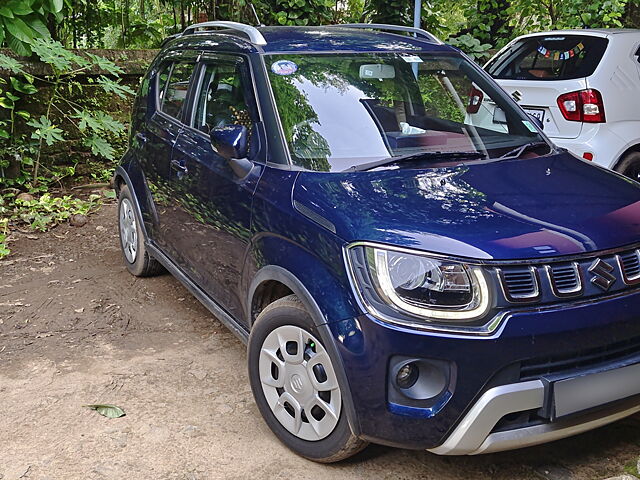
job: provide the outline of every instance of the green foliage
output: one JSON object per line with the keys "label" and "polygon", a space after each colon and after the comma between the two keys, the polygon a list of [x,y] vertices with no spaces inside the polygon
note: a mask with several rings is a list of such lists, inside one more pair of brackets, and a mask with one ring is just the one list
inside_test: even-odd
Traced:
{"label": "green foliage", "polygon": [[267,3],[269,10],[267,10],[269,19],[275,24],[300,26],[307,25],[316,25],[330,23],[333,18],[333,14],[332,7],[335,7],[335,0],[272,0]]}
{"label": "green foliage", "polygon": [[14,74],[23,73],[22,65],[19,61],[4,54],[0,54],[0,70],[5,70],[9,72]]}
{"label": "green foliage", "polygon": [[45,231],[52,227],[65,221],[73,215],[78,214],[86,215],[97,209],[100,204],[100,195],[91,195],[86,201],[69,195],[58,197],[51,196],[48,192],[41,196],[32,200],[26,200],[16,199],[14,202],[14,208],[10,220],[21,222],[28,225],[31,229],[39,231]]}
{"label": "green foliage", "polygon": [[507,12],[511,19],[511,25],[515,27],[515,33],[527,33],[530,29],[531,22],[536,21],[539,25],[538,30],[545,29],[572,28],[607,28],[623,26],[623,17],[628,0],[596,0],[588,2],[579,2],[575,0],[518,0],[517,2],[513,2]]}
{"label": "green foliage", "polygon": [[412,25],[413,2],[404,0],[367,0],[365,3],[364,12],[365,16],[373,23],[381,23],[401,25]]}
{"label": "green foliage", "polygon": [[51,37],[46,25],[48,17],[52,17],[58,22],[63,20],[63,0],[7,0],[0,8],[0,44],[5,43],[15,52],[20,55],[26,56],[31,53],[34,39]]}
{"label": "green foliage", "polygon": [[125,85],[123,85],[118,81],[110,79],[104,76],[100,76],[97,80],[97,83],[103,88],[105,92],[110,93],[115,93],[119,98],[124,98],[128,95],[135,95],[135,93],[132,89]]}
{"label": "green foliage", "polygon": [[[63,120],[76,127],[82,136],[82,144],[89,148],[93,154],[112,161],[115,157],[115,151],[109,140],[123,134],[125,126],[103,111],[95,110],[75,103],[71,97],[73,92],[82,91],[85,85],[78,80],[79,76],[95,68],[108,71],[114,78],[102,75],[93,83],[105,92],[123,98],[134,93],[128,86],[121,84],[117,76],[122,70],[112,62],[94,54],[89,54],[85,57],[66,49],[60,42],[48,39],[33,39],[32,46],[33,53],[51,68],[51,75],[41,78],[26,74],[20,62],[0,54],[0,68],[12,72],[8,86],[11,91],[5,91],[0,87],[0,108],[11,111],[9,120],[0,120],[0,158],[6,158],[17,145],[21,144],[21,140],[13,135],[15,124],[18,118],[24,120],[26,126],[31,128],[29,138],[38,141],[33,164],[33,182],[38,184],[40,160],[43,145],[51,146],[65,140],[65,133],[60,125],[54,124],[52,111],[56,111]],[[37,118],[30,118],[26,111],[16,109],[16,104],[21,96],[34,94],[38,92],[35,81],[50,85],[50,95],[46,102],[46,113]],[[7,167],[0,162],[0,167]]]}
{"label": "green foliage", "polygon": [[4,200],[0,195],[0,214],[5,218],[0,218],[0,259],[1,259],[10,254],[10,250],[7,245],[8,229],[8,225],[9,219],[5,217],[5,213],[6,209],[4,206]]}
{"label": "green foliage", "polygon": [[468,4],[465,13],[468,23],[457,35],[463,35],[467,34],[476,39],[482,44],[485,43],[500,47],[507,43],[512,37],[512,33],[509,25],[510,17],[507,10],[515,3],[521,0],[477,0]]}
{"label": "green foliage", "polygon": [[480,63],[484,60],[488,60],[490,56],[489,50],[491,49],[491,45],[487,43],[482,44],[478,39],[473,37],[469,34],[465,34],[458,37],[448,39],[448,43],[460,49],[466,53],[472,58]]}
{"label": "green foliage", "polygon": [[[25,110],[18,108],[18,104],[22,97],[28,96],[37,93],[37,89],[33,84],[33,77],[23,73],[21,80],[16,77],[9,77],[9,82],[0,76],[0,113],[7,113],[7,115],[0,115],[0,170],[7,165],[3,164],[7,161],[2,159],[2,144],[7,143],[11,144],[15,138],[15,126],[18,119],[26,121],[30,120],[30,114]],[[14,73],[18,73],[22,72],[22,68],[20,64],[13,59],[4,55],[0,54],[0,70],[5,70]]]}
{"label": "green foliage", "polygon": [[112,160],[114,159],[114,151],[113,147],[109,143],[109,142],[95,134],[93,134],[84,138],[83,143],[85,146],[89,147],[94,155],[101,156],[107,159]]}
{"label": "green foliage", "polygon": [[[3,0],[0,9],[0,45],[7,45],[20,54],[26,55],[32,52],[33,39],[53,37],[69,47],[136,48],[156,48],[165,37],[201,20],[229,20],[255,24],[256,20],[249,5],[254,5],[262,22],[269,25],[308,25],[349,22],[370,21],[408,25],[412,24],[413,2],[404,0],[252,0],[219,0],[213,1],[195,0]],[[640,15],[632,15],[638,4],[629,0],[596,0],[588,2],[575,0],[423,0],[421,26],[444,38],[469,35],[484,44],[500,47],[516,35],[551,28],[612,27],[621,26],[640,27]]]}
{"label": "green foliage", "polygon": [[43,141],[50,146],[59,141],[64,140],[63,131],[51,123],[50,119],[41,114],[39,119],[30,120],[30,121],[26,123],[34,129],[31,134],[31,138],[36,140]]}

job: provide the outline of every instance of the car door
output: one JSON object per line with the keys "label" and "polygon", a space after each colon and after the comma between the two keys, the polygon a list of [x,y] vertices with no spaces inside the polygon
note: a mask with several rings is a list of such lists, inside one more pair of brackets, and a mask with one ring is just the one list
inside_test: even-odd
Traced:
{"label": "car door", "polygon": [[180,222],[180,210],[169,200],[173,195],[175,168],[172,168],[172,153],[179,135],[183,128],[183,118],[186,110],[190,81],[195,69],[195,58],[182,55],[167,59],[160,66],[151,90],[154,95],[156,107],[150,118],[144,131],[136,135],[136,140],[144,145],[144,153],[140,158],[153,208],[150,230],[152,240],[171,258],[179,261],[181,236],[176,235],[174,225]]}
{"label": "car door", "polygon": [[[244,259],[251,237],[250,233],[252,197],[264,165],[263,135],[247,59],[241,56],[214,56],[201,59],[188,124],[179,135],[173,154],[172,163],[182,169],[174,172],[173,180],[175,197],[170,200],[182,209],[182,220],[175,230],[182,238],[182,268],[205,292],[237,319],[242,319],[242,300],[238,293]],[[252,169],[241,176],[235,173],[226,159],[214,152],[209,135],[211,128],[241,124],[249,131],[249,148],[248,157],[254,164]]]}

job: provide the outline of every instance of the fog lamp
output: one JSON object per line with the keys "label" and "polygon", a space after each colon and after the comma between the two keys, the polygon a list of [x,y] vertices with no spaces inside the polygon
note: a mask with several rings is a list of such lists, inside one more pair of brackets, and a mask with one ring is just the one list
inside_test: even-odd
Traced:
{"label": "fog lamp", "polygon": [[414,363],[407,363],[399,369],[396,378],[396,383],[400,389],[407,389],[412,387],[416,382],[418,378],[419,373],[418,369]]}

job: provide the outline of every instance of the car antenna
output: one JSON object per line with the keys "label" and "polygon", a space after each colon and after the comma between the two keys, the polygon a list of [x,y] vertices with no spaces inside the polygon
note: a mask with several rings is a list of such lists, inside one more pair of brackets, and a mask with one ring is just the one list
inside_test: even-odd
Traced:
{"label": "car antenna", "polygon": [[259,18],[252,2],[249,2],[249,5],[255,17],[257,22],[257,26],[261,27],[265,26],[260,20]]}

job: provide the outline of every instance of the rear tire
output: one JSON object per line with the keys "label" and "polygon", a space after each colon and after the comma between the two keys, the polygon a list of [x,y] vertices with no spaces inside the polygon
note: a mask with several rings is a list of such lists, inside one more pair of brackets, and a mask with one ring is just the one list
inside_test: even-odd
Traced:
{"label": "rear tire", "polygon": [[331,358],[321,342],[319,333],[310,315],[295,295],[289,295],[270,304],[260,313],[251,331],[248,344],[248,362],[250,382],[256,403],[266,423],[280,440],[297,454],[314,461],[324,463],[336,462],[357,454],[369,444],[355,436],[350,429],[342,404],[342,391]]}
{"label": "rear tire", "polygon": [[120,244],[125,264],[129,272],[135,276],[142,277],[154,276],[163,272],[164,270],[161,264],[151,256],[146,249],[144,236],[140,224],[140,220],[136,213],[135,204],[131,193],[127,185],[123,185],[119,193],[118,200],[118,221]]}
{"label": "rear tire", "polygon": [[640,182],[640,152],[630,152],[625,155],[616,166],[614,170],[635,181]]}

